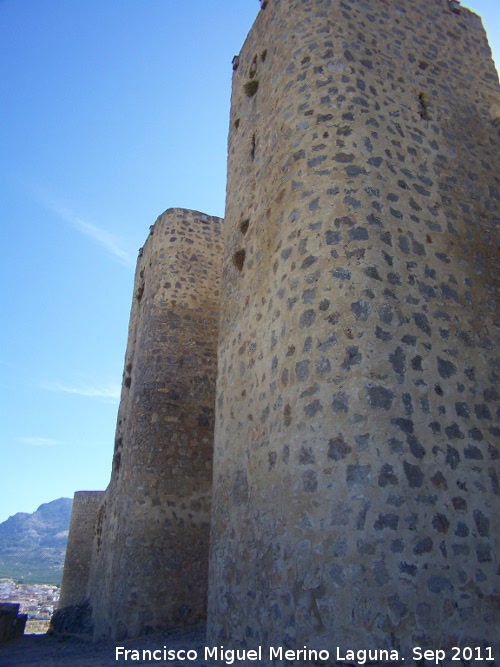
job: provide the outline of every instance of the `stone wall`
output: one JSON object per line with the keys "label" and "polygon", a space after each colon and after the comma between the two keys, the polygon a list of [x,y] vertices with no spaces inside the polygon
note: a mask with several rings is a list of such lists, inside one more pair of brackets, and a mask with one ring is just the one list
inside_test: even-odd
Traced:
{"label": "stone wall", "polygon": [[19,614],[20,605],[16,603],[0,602],[0,644],[9,641],[13,639],[17,639],[23,636],[27,620],[27,614]]}
{"label": "stone wall", "polygon": [[436,647],[498,641],[499,429],[498,285],[499,141],[494,109],[499,99],[498,79],[480,19],[466,9],[456,14],[448,0],[268,0],[259,14],[235,64],[231,107],[215,448],[209,602],[209,643],[231,641],[232,646],[395,647],[407,650],[414,645]]}
{"label": "stone wall", "polygon": [[138,259],[114,452],[112,476],[95,528],[95,547],[89,589],[96,638],[111,637],[120,640],[177,625],[192,623],[206,617],[209,522],[210,515],[217,341],[220,293],[219,288],[222,255],[221,220],[195,211],[168,209],[154,224]]}
{"label": "stone wall", "polygon": [[93,550],[96,519],[104,498],[104,491],[77,491],[74,495],[70,523],[59,602],[59,609],[69,606],[80,605],[86,600],[91,561]]}
{"label": "stone wall", "polygon": [[97,520],[105,497],[105,491],[78,491],[74,494],[60,595],[58,606],[51,619],[50,626],[51,631],[62,634],[70,634],[93,635],[93,626],[91,616],[91,608],[88,591],[92,560],[95,548],[95,532]]}

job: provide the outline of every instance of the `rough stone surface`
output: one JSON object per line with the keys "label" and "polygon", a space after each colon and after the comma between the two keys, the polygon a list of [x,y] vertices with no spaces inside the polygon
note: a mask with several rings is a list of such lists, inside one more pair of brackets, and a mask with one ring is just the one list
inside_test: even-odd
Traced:
{"label": "rough stone surface", "polygon": [[270,0],[259,14],[243,46],[233,78],[229,142],[224,271],[219,346],[208,623],[209,641],[244,646],[267,645],[333,647],[337,645],[411,648],[498,641],[499,574],[498,391],[498,225],[500,218],[498,107],[498,79],[480,19],[466,9],[454,13],[446,0]]}
{"label": "rough stone surface", "polygon": [[22,637],[24,632],[27,620],[27,614],[19,614],[20,605],[17,603],[0,602],[0,645],[8,641]]}
{"label": "rough stone surface", "polygon": [[71,607],[82,604],[87,596],[87,589],[89,581],[91,560],[94,546],[94,534],[97,517],[104,498],[104,491],[79,491],[74,494],[70,523],[59,602],[59,611],[66,607]]}
{"label": "rough stone surface", "polygon": [[94,626],[92,620],[92,606],[88,600],[84,600],[79,604],[75,604],[57,608],[52,616],[50,624],[50,630],[55,633],[64,635],[68,634],[92,637],[94,632]]}
{"label": "rough stone surface", "polygon": [[408,657],[413,647],[499,646],[499,484],[498,225],[500,218],[498,79],[480,19],[468,10],[454,11],[448,0],[266,0],[234,66],[229,142],[224,258],[219,219],[175,208],[159,218],[141,253],[137,270],[111,481],[96,519],[88,593],[96,636],[120,641],[205,618],[208,574],[208,642],[213,645],[307,647],[334,651],[336,646],[396,649]]}
{"label": "rough stone surface", "polygon": [[194,211],[169,209],[157,219],[139,256],[136,272],[111,480],[96,521],[91,572],[86,594],[91,604],[95,638],[109,637],[119,640],[151,633],[168,627],[195,623],[206,617],[209,526],[210,516],[217,337],[220,295],[219,290],[222,249],[220,219]]}

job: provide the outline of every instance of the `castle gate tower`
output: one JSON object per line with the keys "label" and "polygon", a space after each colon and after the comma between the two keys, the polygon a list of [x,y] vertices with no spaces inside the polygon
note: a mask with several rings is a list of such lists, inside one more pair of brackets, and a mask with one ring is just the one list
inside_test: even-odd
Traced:
{"label": "castle gate tower", "polygon": [[209,524],[211,493],[214,408],[221,257],[221,219],[185,209],[169,209],[157,219],[139,256],[136,273],[111,481],[96,524],[96,538],[89,591],[96,637],[107,636],[120,640],[171,626],[193,623],[206,616]]}
{"label": "castle gate tower", "polygon": [[499,486],[498,225],[500,218],[498,80],[480,18],[449,0],[268,0],[263,5],[234,66],[229,142],[225,252],[219,347],[209,599],[209,641],[244,646],[398,648],[411,660],[411,646],[443,647],[498,642],[499,561]]}

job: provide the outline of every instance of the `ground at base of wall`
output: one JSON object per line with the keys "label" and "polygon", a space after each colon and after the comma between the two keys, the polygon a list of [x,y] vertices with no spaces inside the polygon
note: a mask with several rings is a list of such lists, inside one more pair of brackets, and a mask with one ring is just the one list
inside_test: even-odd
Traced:
{"label": "ground at base of wall", "polygon": [[[118,642],[105,641],[94,643],[75,636],[37,635],[26,635],[2,645],[0,652],[0,667],[110,667],[114,665],[154,665],[160,667],[220,667],[227,665],[233,667],[261,667],[262,663],[255,659],[241,662],[229,658],[217,661],[204,659],[206,643],[206,628],[203,624],[187,628],[174,628],[161,635],[155,635]],[[359,662],[350,660],[317,662],[301,661],[285,663],[295,667],[356,667],[362,664],[370,664],[370,667],[403,667],[423,667],[437,664],[434,656],[434,660],[421,660],[417,663],[412,660],[389,662]],[[178,659],[163,660],[142,658],[144,650],[164,652],[164,648],[168,651],[183,652]],[[476,664],[468,661],[451,662],[448,660],[439,662],[440,667],[451,667]],[[137,651],[140,657],[128,653],[126,660],[123,654],[117,659],[116,650],[117,645],[128,651]],[[187,651],[197,652],[197,659],[188,658]],[[498,644],[493,650],[494,657],[500,655],[500,648]],[[500,662],[492,661],[483,664],[495,666]],[[224,643],[226,649],[230,648],[230,641]],[[276,662],[276,666],[284,663]]]}
{"label": "ground at base of wall", "polygon": [[211,667],[211,663],[203,661],[189,662],[185,661],[130,660],[131,653],[126,661],[123,657],[116,659],[116,646],[122,646],[126,649],[140,651],[141,656],[143,650],[163,650],[164,646],[173,650],[195,650],[202,659],[204,653],[205,641],[205,625],[188,628],[173,629],[165,635],[157,635],[115,643],[111,642],[99,642],[95,644],[73,636],[27,635],[19,639],[11,641],[3,645],[0,651],[0,667],[110,667],[110,665],[148,665],[177,667],[185,664]]}

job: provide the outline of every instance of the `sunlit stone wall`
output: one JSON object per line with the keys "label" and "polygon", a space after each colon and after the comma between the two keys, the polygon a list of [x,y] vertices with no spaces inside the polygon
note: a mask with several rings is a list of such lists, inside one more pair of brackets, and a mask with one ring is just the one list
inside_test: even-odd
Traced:
{"label": "sunlit stone wall", "polygon": [[139,256],[136,273],[111,481],[95,527],[95,547],[89,591],[96,638],[109,636],[119,640],[198,621],[206,617],[209,524],[211,495],[216,355],[220,295],[219,290],[222,250],[221,219],[185,209],[169,209],[157,219]]}
{"label": "sunlit stone wall", "polygon": [[477,645],[498,641],[499,430],[498,281],[499,166],[498,79],[480,19],[468,10],[454,11],[448,0],[271,0],[265,2],[235,64],[231,106],[215,447],[209,602],[209,641],[241,646],[391,647]]}

